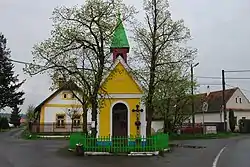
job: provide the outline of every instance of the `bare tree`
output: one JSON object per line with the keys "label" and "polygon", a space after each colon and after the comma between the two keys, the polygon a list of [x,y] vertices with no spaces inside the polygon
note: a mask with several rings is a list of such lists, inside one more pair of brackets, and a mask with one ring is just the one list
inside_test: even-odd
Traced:
{"label": "bare tree", "polygon": [[33,122],[35,119],[35,111],[34,113],[35,109],[35,106],[33,105],[29,105],[27,111],[26,112],[27,122]]}
{"label": "bare tree", "polygon": [[[71,122],[71,131],[72,133],[74,129],[74,125],[75,127],[78,123],[76,123],[74,122],[76,118],[78,118],[80,115],[80,121],[81,119],[81,114],[82,116],[81,111],[81,107],[79,107],[77,103],[76,104],[72,104],[71,108],[66,108],[65,111],[66,115],[70,118]],[[79,121],[79,126],[80,126],[80,122]]]}
{"label": "bare tree", "polygon": [[101,0],[86,0],[83,6],[70,8],[66,7],[56,8],[53,13],[53,26],[54,28],[49,39],[37,45],[35,45],[33,53],[34,56],[33,63],[26,67],[25,71],[32,75],[44,72],[45,71],[49,71],[54,82],[56,80],[56,76],[63,74],[64,78],[72,80],[81,89],[80,93],[82,98],[77,98],[82,104],[86,108],[86,104],[90,104],[92,111],[92,121],[95,121],[95,127],[92,134],[96,136],[97,112],[100,102],[98,96],[101,82],[103,78],[104,74],[108,72],[110,65],[110,46],[113,33],[117,26],[116,21],[118,6],[125,19],[130,18],[135,12],[133,6],[127,6],[118,0],[107,1]]}
{"label": "bare tree", "polygon": [[139,25],[134,28],[134,38],[137,45],[135,50],[136,56],[132,59],[139,63],[133,65],[138,68],[134,72],[138,78],[144,86],[146,90],[145,103],[146,101],[147,123],[147,135],[151,135],[151,125],[153,113],[154,112],[153,99],[156,92],[157,85],[163,83],[168,83],[171,76],[162,78],[162,74],[166,74],[167,73],[177,66],[182,69],[189,63],[194,59],[193,55],[197,52],[194,49],[186,47],[185,43],[190,39],[190,33],[188,28],[184,26],[183,20],[173,21],[170,13],[168,9],[169,6],[167,0],[144,0],[145,21]]}

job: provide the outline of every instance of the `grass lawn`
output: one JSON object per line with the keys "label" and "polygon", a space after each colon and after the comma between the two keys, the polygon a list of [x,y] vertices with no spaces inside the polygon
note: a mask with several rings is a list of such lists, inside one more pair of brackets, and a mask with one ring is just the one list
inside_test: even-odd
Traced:
{"label": "grass lawn", "polygon": [[183,134],[179,135],[175,134],[170,134],[170,140],[184,140],[201,139],[214,139],[225,138],[234,137],[240,135],[239,133],[223,132],[219,132],[221,133],[213,134]]}
{"label": "grass lawn", "polygon": [[0,129],[0,132],[6,132],[12,130],[10,129]]}

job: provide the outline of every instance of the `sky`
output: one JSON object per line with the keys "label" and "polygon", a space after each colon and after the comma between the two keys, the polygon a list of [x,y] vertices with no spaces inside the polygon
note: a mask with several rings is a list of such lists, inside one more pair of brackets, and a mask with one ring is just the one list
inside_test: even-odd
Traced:
{"label": "sky", "polygon": [[[221,70],[246,70],[250,69],[249,63],[250,61],[250,30],[250,0],[239,0],[241,1],[232,0],[170,0],[170,10],[174,20],[184,19],[186,26],[190,29],[193,40],[188,44],[199,50],[195,61],[200,63],[194,70],[194,75],[200,85],[197,92],[205,92],[208,84],[211,90],[221,90],[221,79],[201,78],[199,77],[221,77]],[[0,0],[0,7],[1,23],[0,30],[8,40],[8,46],[12,52],[11,57],[16,60],[32,62],[32,48],[36,43],[41,42],[49,37],[52,29],[52,22],[50,18],[55,7],[64,5],[71,6],[84,3],[83,0],[17,0]],[[24,113],[28,105],[37,105],[51,94],[49,90],[51,82],[48,76],[44,75],[39,75],[31,77],[23,73],[22,68],[25,67],[21,64],[15,64],[15,71],[19,76],[20,80],[27,79],[21,88],[25,93],[25,104],[21,107]],[[226,83],[232,87],[239,87],[250,98],[250,79],[226,79]],[[143,0],[123,0],[127,4],[134,5],[138,10],[142,9]],[[226,73],[226,78],[231,77],[250,78],[250,72],[244,73]],[[143,18],[141,12],[137,17]]]}

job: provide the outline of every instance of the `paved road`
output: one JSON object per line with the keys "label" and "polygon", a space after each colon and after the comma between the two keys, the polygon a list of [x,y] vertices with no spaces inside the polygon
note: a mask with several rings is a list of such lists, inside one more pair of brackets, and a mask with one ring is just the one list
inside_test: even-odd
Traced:
{"label": "paved road", "polygon": [[218,161],[215,167],[249,167],[250,165],[250,137],[246,137],[236,141],[233,144],[226,146],[222,153],[220,155],[218,159]]}
{"label": "paved road", "polygon": [[[204,149],[180,148],[175,148],[172,153],[168,153],[163,157],[115,157],[111,156],[89,157],[79,157],[74,155],[66,150],[65,151],[68,141],[45,140],[29,141],[17,139],[14,137],[17,131],[12,131],[10,132],[0,133],[0,167],[43,167],[47,166],[74,167],[122,167],[138,166],[149,167],[212,167],[215,157],[222,148],[227,145],[232,145],[232,149],[235,149],[239,151],[242,149],[246,154],[247,149],[242,147],[245,145],[240,145],[237,139],[207,140],[189,141],[180,141],[186,144],[194,144],[208,147]],[[229,166],[221,163],[219,167],[235,167],[233,166]],[[225,153],[225,157],[221,156],[221,161],[224,162],[227,158]],[[243,143],[250,142],[250,136],[248,140],[242,139]],[[230,151],[228,155],[231,158],[235,156],[237,158],[236,154],[230,154]],[[226,154],[229,150],[225,150]],[[250,148],[250,143],[247,147]],[[246,158],[247,161],[250,158]],[[250,154],[244,156],[246,157]]]}

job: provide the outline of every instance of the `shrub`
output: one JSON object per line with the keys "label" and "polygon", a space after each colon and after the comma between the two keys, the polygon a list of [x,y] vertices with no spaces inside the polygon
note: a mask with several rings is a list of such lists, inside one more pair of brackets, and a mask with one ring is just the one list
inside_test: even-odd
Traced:
{"label": "shrub", "polygon": [[2,117],[1,119],[0,117],[0,129],[9,129],[9,123],[7,118],[6,117]]}
{"label": "shrub", "polygon": [[236,121],[234,115],[234,111],[230,109],[229,112],[229,124],[231,132],[234,132],[236,124]]}

